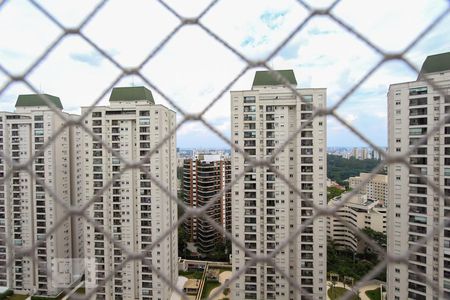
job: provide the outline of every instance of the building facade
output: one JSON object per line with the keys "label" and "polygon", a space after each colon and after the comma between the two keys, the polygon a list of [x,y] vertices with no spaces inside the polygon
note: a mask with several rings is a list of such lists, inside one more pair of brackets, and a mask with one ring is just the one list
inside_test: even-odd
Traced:
{"label": "building facade", "polygon": [[[413,151],[408,159],[412,168],[437,185],[447,196],[443,199],[421,178],[417,176],[406,166],[398,163],[389,165],[388,239],[388,252],[394,255],[402,254],[413,246],[419,246],[409,257],[409,265],[389,264],[387,281],[388,287],[388,299],[440,299],[436,289],[426,285],[423,279],[416,275],[420,273],[434,282],[444,291],[445,298],[450,297],[450,232],[448,228],[434,234],[424,243],[418,242],[437,225],[450,216],[450,139],[450,128],[447,122],[423,144]],[[390,155],[399,155],[406,152],[450,112],[450,52],[427,57],[416,81],[394,84],[390,86],[388,94],[388,139]],[[445,95],[441,94],[425,81],[425,77],[442,89]]]}
{"label": "building facade", "polygon": [[[231,180],[231,161],[222,155],[197,154],[194,158],[185,159],[183,169],[183,198],[186,206],[194,208],[199,208],[209,204]],[[219,232],[207,221],[200,217],[191,217],[186,220],[185,227],[187,233],[191,241],[196,243],[201,253],[207,253],[211,252],[219,241],[223,241],[224,235]],[[223,230],[231,233],[231,190],[223,194],[207,211],[208,216],[212,218],[216,223],[221,225]]]}
{"label": "building facade", "polygon": [[[241,173],[246,172],[232,188],[232,234],[250,251],[258,255],[268,255],[313,215],[312,203],[318,206],[326,206],[326,118],[321,116],[308,123],[308,119],[312,116],[313,106],[321,108],[326,107],[326,89],[297,89],[295,76],[292,70],[278,71],[302,97],[303,101],[286,85],[272,78],[269,72],[256,72],[251,90],[231,91],[232,143],[242,148],[252,159],[268,159],[280,145],[301,126],[306,126],[273,160],[273,166],[288,180],[300,189],[302,198],[298,195],[278,176],[268,168],[253,167],[240,153],[232,151],[232,179]],[[279,267],[307,293],[315,299],[326,299],[326,218],[317,218],[311,226],[307,226],[303,232],[276,255],[274,260]],[[302,295],[281,275],[269,264],[259,263],[248,268],[245,272],[231,287],[231,299],[304,299],[307,295]],[[233,271],[238,272],[251,259],[244,252],[233,244],[232,259]]]}
{"label": "building facade", "polygon": [[[336,246],[345,248],[360,252],[364,251],[366,246],[364,242],[360,240],[355,231],[367,228],[386,234],[386,208],[379,205],[379,201],[375,201],[368,199],[367,195],[362,195],[356,194],[348,199],[348,201],[337,210],[336,214],[339,218],[332,216],[328,216],[328,238],[334,241]],[[339,205],[346,195],[345,193],[331,200],[327,203],[330,208]],[[341,219],[348,223],[352,227],[348,227]]]}
{"label": "building facade", "polygon": [[[360,189],[360,194],[367,195],[367,199],[374,200],[378,201],[381,205],[386,206],[388,197],[388,175],[376,174]],[[357,188],[361,183],[368,179],[371,175],[371,173],[360,173],[360,176],[349,177],[349,187],[353,189]]]}
{"label": "building facade", "polygon": [[[34,295],[55,296],[74,282],[80,274],[75,274],[71,266],[72,258],[83,256],[83,251],[79,252],[80,240],[72,236],[72,232],[79,232],[82,228],[77,227],[77,219],[67,218],[65,209],[55,200],[55,196],[67,206],[75,205],[81,201],[79,188],[82,180],[79,168],[71,168],[81,162],[81,153],[74,149],[74,141],[79,141],[79,132],[67,127],[57,137],[52,136],[64,125],[65,120],[49,108],[42,98],[45,97],[59,109],[64,118],[71,119],[70,115],[63,112],[60,98],[45,94],[39,95],[19,95],[14,113],[0,112],[0,150],[5,156],[0,155],[0,286],[11,288],[19,293],[26,293]],[[11,163],[5,157],[11,158],[13,163],[25,163],[34,157],[33,161],[30,165],[30,171],[34,172],[35,177],[23,170],[14,171],[7,177],[11,170]],[[14,256],[16,249],[27,249],[35,246],[34,257],[17,257],[9,268],[6,263]],[[50,138],[52,142],[43,151],[39,151]],[[55,231],[49,233],[55,224],[59,224]]]}
{"label": "building facade", "polygon": [[363,160],[369,159],[368,150],[367,148],[363,147],[361,150],[361,154],[360,158]]}
{"label": "building facade", "polygon": [[[85,226],[85,256],[92,263],[86,275],[87,290],[100,285],[95,299],[169,299],[172,292],[171,287],[162,280],[151,268],[160,270],[174,284],[177,280],[177,230],[165,234],[177,219],[177,206],[150,177],[149,173],[158,180],[163,187],[175,195],[177,182],[176,171],[177,162],[175,136],[173,135],[148,158],[147,156],[171,131],[176,125],[175,113],[162,105],[155,104],[151,91],[143,87],[113,88],[109,101],[110,106],[97,106],[90,112],[85,121],[94,134],[108,145],[128,162],[140,161],[140,168],[125,168],[125,164],[115,155],[86,132],[83,137],[85,182],[85,201],[90,201],[96,194],[98,196],[88,210],[90,216],[107,231],[111,233],[117,244],[111,243],[104,234],[95,229],[90,223]],[[105,283],[103,279],[117,268],[127,257],[122,248],[135,253],[140,253],[164,234],[165,238],[153,248],[144,260],[136,260],[129,262],[110,280]],[[85,113],[91,107],[83,107],[81,112]],[[107,185],[113,179],[112,183]]]}
{"label": "building facade", "polygon": [[355,158],[355,159],[359,159],[359,149],[356,147],[354,147],[352,151],[352,152],[351,156]]}

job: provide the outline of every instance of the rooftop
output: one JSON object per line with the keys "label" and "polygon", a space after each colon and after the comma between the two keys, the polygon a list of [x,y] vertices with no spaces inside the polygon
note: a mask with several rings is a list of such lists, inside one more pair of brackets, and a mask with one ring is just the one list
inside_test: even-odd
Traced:
{"label": "rooftop", "polygon": [[63,107],[59,97],[54,96],[47,94],[26,94],[24,95],[19,95],[17,99],[15,107],[23,107],[44,106],[48,106],[44,99],[45,98],[55,105],[57,107],[60,109],[63,109]]}
{"label": "rooftop", "polygon": [[196,279],[191,279],[189,278],[185,283],[183,288],[186,289],[198,289],[200,284],[200,280]]}
{"label": "rooftop", "polygon": [[145,87],[141,86],[136,86],[138,87],[117,87],[113,88],[109,101],[132,101],[147,100],[153,104],[154,104],[154,99],[151,91]]}
{"label": "rooftop", "polygon": [[[284,81],[279,80],[276,78],[276,74],[272,74],[268,71],[256,71],[253,83],[253,86],[260,86],[269,85],[267,86],[276,85],[285,85]],[[293,85],[297,85],[297,82],[293,70],[274,70],[277,72],[286,80],[291,84]]]}
{"label": "rooftop", "polygon": [[432,73],[445,71],[450,70],[450,52],[445,52],[447,53],[442,53],[428,56],[425,60],[420,71],[419,78],[420,78],[422,74]]}
{"label": "rooftop", "polygon": [[210,162],[219,161],[224,159],[224,156],[220,154],[197,154],[196,157],[196,159],[206,162]]}

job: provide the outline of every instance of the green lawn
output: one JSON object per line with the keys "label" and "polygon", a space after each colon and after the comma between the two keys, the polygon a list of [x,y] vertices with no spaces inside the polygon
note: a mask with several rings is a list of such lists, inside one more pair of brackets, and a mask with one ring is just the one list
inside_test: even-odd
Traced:
{"label": "green lawn", "polygon": [[201,299],[206,299],[208,298],[210,294],[213,289],[220,286],[221,285],[220,282],[216,281],[206,281],[205,283],[201,297]]}
{"label": "green lawn", "polygon": [[15,294],[7,298],[9,300],[24,300],[28,298],[29,296],[30,295],[25,295]]}
{"label": "green lawn", "polygon": [[377,288],[377,289],[366,291],[365,293],[367,296],[368,297],[372,300],[380,300],[381,296],[380,292],[380,288]]}
{"label": "green lawn", "polygon": [[75,292],[77,294],[85,295],[86,293],[85,288],[83,287],[78,288]]}
{"label": "green lawn", "polygon": [[54,297],[41,296],[37,296],[35,295],[31,297],[31,300],[59,300],[63,298],[64,298],[65,294],[64,290],[63,292],[61,292],[58,296]]}
{"label": "green lawn", "polygon": [[182,276],[192,279],[201,279],[203,275],[203,271],[197,270],[193,270],[191,271],[179,271],[179,275]]}
{"label": "green lawn", "polygon": [[[335,287],[334,290],[332,286],[328,291],[327,293],[331,300],[336,300],[341,299],[341,298],[347,291],[348,290],[340,287]],[[359,300],[360,298],[356,296],[354,296],[349,299],[353,300]]]}

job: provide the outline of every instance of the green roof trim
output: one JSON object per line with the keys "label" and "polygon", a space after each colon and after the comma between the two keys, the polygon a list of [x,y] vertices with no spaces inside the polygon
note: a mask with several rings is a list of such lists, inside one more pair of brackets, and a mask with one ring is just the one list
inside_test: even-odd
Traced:
{"label": "green roof trim", "polygon": [[450,70],[450,52],[445,52],[447,53],[442,53],[428,56],[425,60],[420,71],[420,73],[419,78],[421,74],[440,72]]}
{"label": "green roof trim", "polygon": [[17,100],[16,103],[15,107],[23,107],[44,106],[48,106],[44,99],[44,97],[52,103],[58,108],[63,110],[63,107],[59,97],[54,96],[47,94],[26,94],[24,95],[19,95]]}
{"label": "green roof trim", "polygon": [[141,86],[137,86],[139,87],[119,87],[113,88],[113,89],[110,96],[109,101],[130,101],[147,100],[154,104],[154,99],[151,91],[145,87]]}
{"label": "green roof trim", "polygon": [[[284,85],[285,83],[280,80],[276,79],[276,74],[272,74],[268,71],[256,71],[253,83],[253,86],[260,86],[269,85],[267,86],[276,85]],[[274,70],[277,72],[292,85],[297,85],[297,82],[293,70]]]}

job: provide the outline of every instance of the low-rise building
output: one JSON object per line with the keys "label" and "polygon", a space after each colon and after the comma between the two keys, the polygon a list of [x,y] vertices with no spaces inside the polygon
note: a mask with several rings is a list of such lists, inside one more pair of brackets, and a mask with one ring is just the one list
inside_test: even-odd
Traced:
{"label": "low-rise building", "polygon": [[[360,243],[360,239],[356,233],[357,230],[361,230],[365,228],[369,228],[375,231],[386,234],[386,207],[380,206],[379,201],[368,199],[366,195],[356,194],[349,198],[348,201],[339,208],[334,216],[328,217],[328,229],[327,227],[328,238],[334,242],[336,246],[353,250],[354,251],[363,251],[365,247],[364,243]],[[340,205],[342,200],[347,198],[348,192],[329,201],[328,206],[333,207]]]}
{"label": "low-rise building", "polygon": [[188,279],[185,283],[183,287],[183,291],[188,295],[197,295],[199,290],[201,280],[197,279]]}
{"label": "low-rise building", "polygon": [[[381,174],[375,174],[360,190],[360,194],[367,195],[368,199],[379,201],[380,205],[386,206],[388,199],[388,176]],[[360,176],[349,177],[349,188],[353,189],[357,188],[360,184],[369,178],[373,174],[369,173],[360,173]]]}

